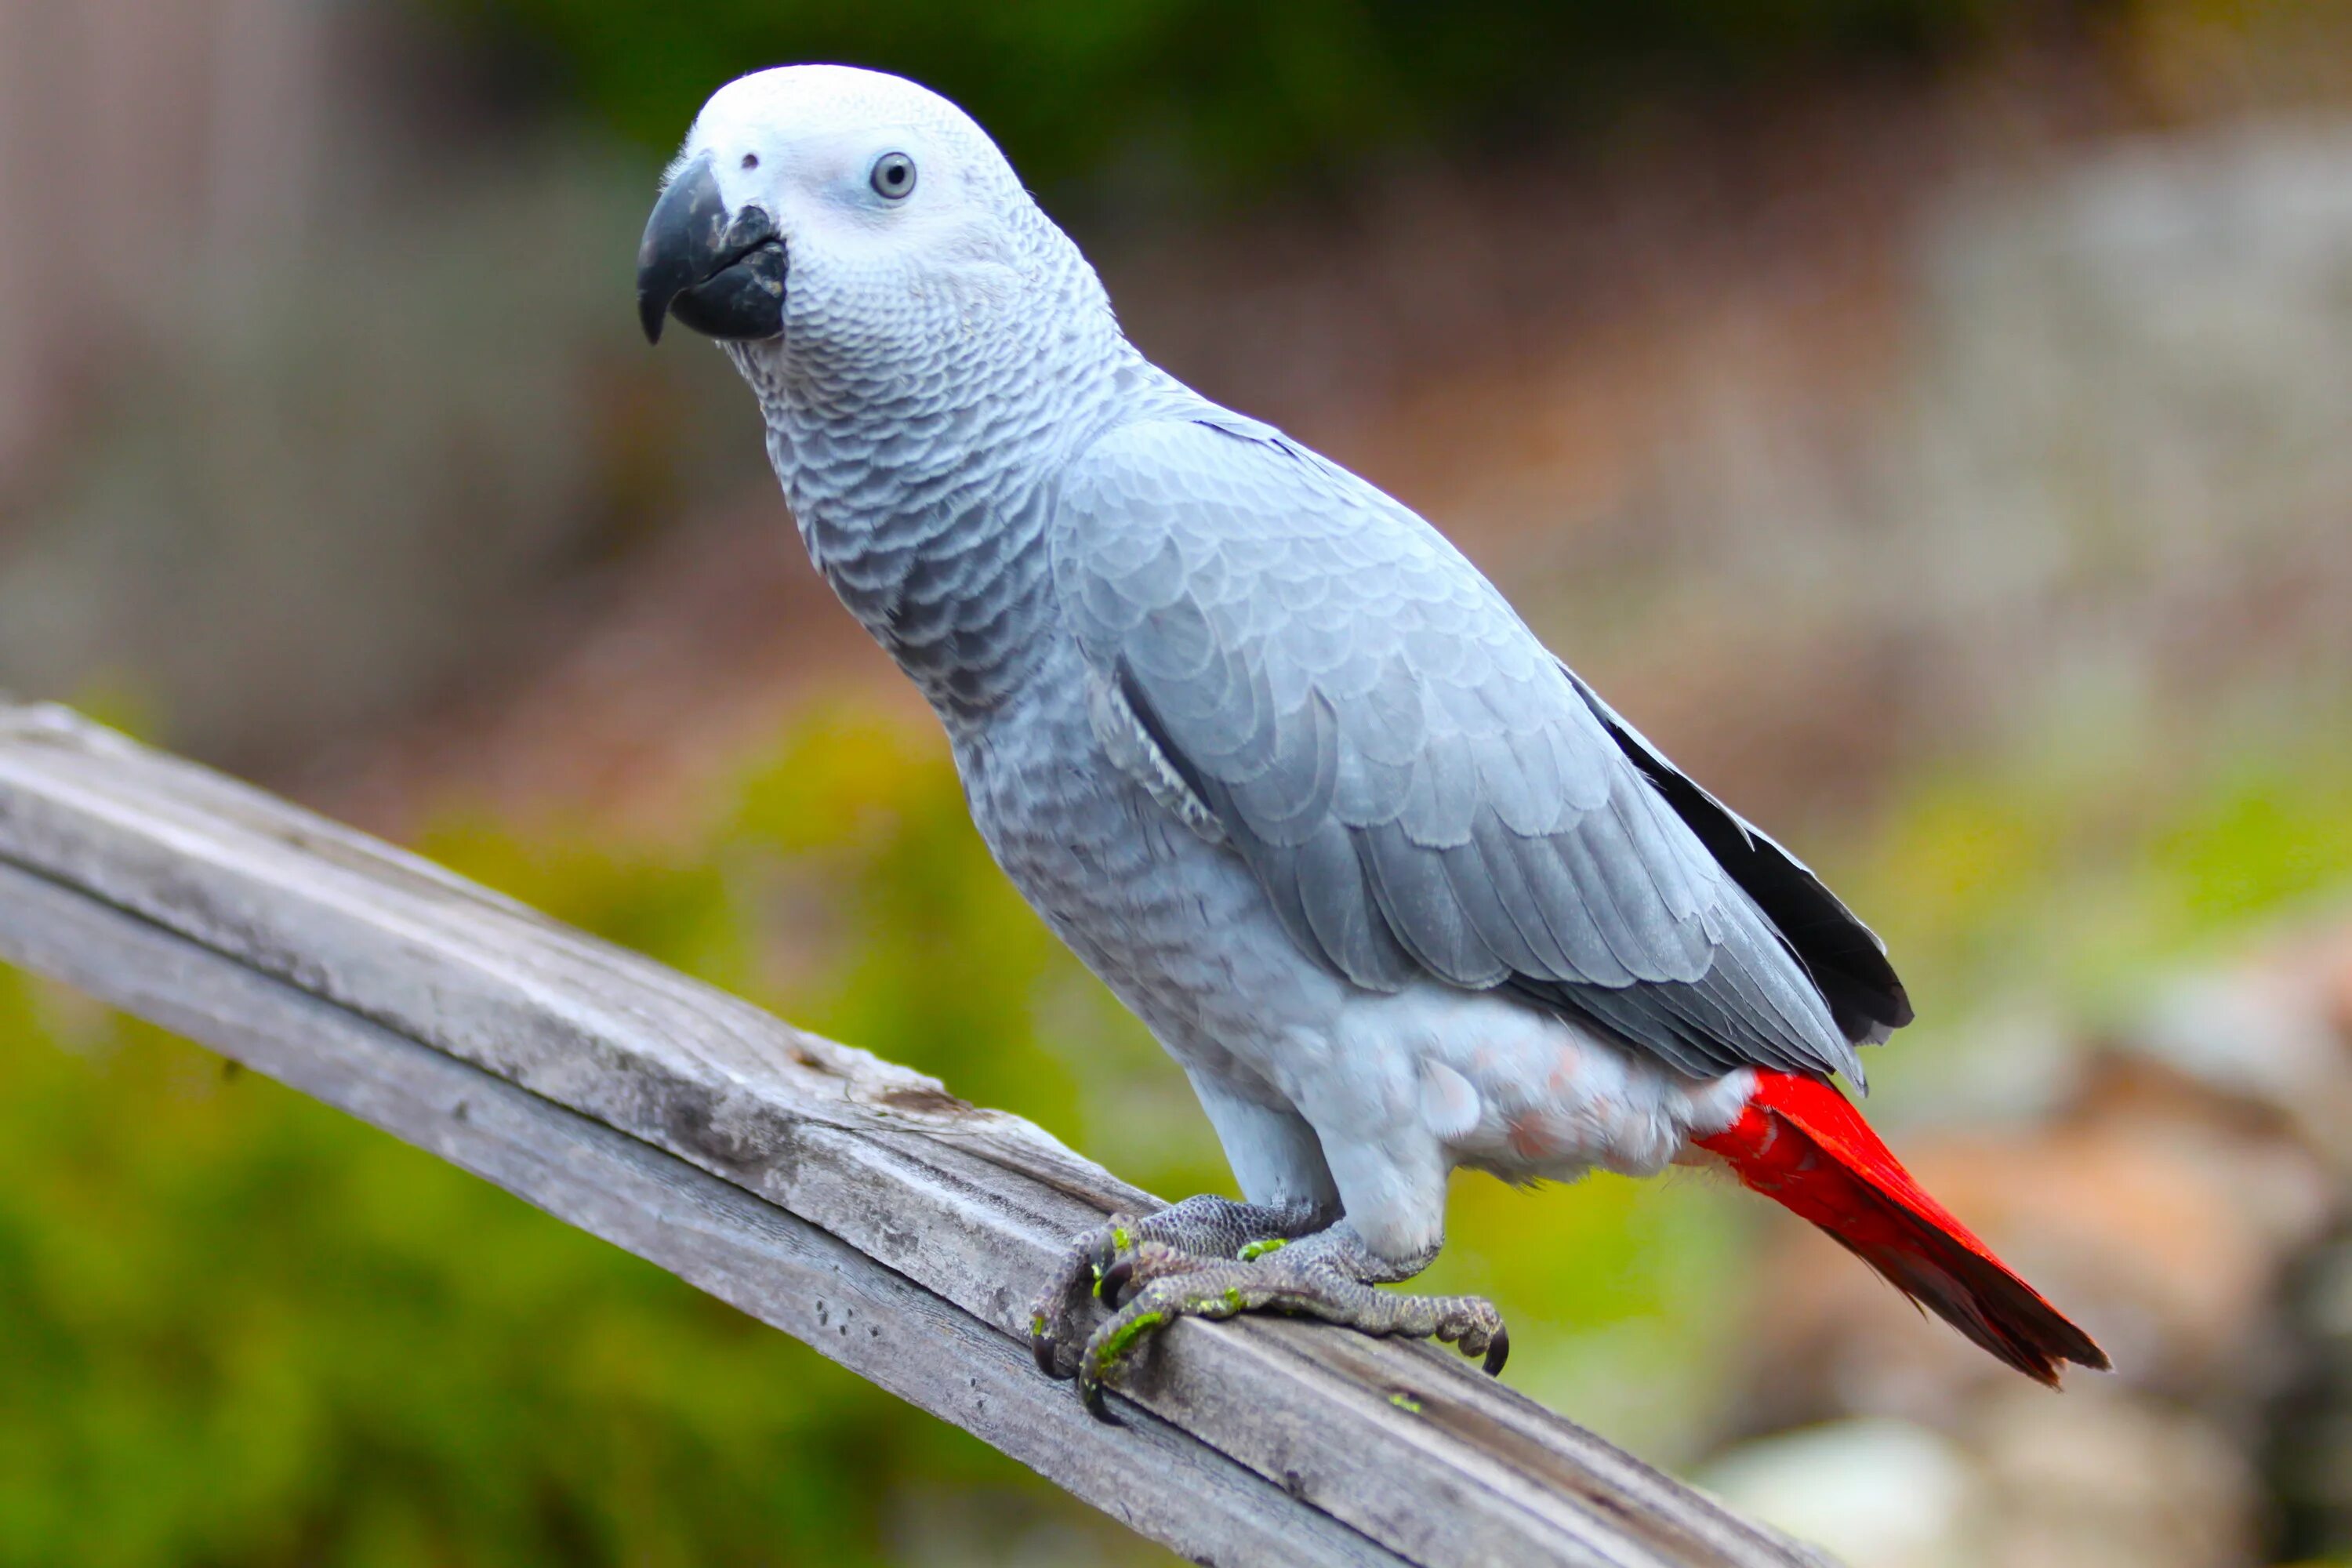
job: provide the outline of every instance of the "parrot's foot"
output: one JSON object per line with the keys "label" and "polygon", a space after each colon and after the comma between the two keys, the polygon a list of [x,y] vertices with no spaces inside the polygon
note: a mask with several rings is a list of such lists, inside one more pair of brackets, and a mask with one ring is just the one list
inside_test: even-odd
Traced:
{"label": "parrot's foot", "polygon": [[1105,1382],[1140,1342],[1178,1317],[1225,1318],[1260,1309],[1312,1317],[1377,1336],[1432,1338],[1458,1345],[1465,1354],[1484,1355],[1486,1371],[1499,1374],[1508,1354],[1508,1336],[1497,1310],[1483,1297],[1394,1294],[1373,1287],[1417,1272],[1382,1260],[1343,1223],[1275,1249],[1235,1259],[1202,1258],[1147,1241],[1115,1260],[1103,1273],[1101,1293],[1116,1310],[1093,1333],[1078,1358],[1078,1391],[1090,1412],[1108,1419],[1102,1397]]}
{"label": "parrot's foot", "polygon": [[1060,1380],[1076,1376],[1081,1364],[1077,1352],[1086,1336],[1078,1326],[1092,1299],[1116,1300],[1105,1281],[1127,1279],[1129,1263],[1143,1249],[1187,1260],[1229,1262],[1269,1251],[1328,1227],[1334,1212],[1307,1203],[1256,1205],[1212,1195],[1196,1195],[1140,1218],[1118,1214],[1076,1239],[1060,1274],[1039,1299],[1031,1317],[1033,1350],[1041,1371]]}

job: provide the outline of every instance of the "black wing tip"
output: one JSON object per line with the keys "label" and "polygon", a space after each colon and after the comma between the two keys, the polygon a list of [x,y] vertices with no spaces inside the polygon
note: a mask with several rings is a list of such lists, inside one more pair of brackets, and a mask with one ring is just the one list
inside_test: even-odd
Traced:
{"label": "black wing tip", "polygon": [[1850,1042],[1876,1044],[1915,1020],[1911,1001],[1879,938],[1803,862],[1690,778],[1612,710],[1583,679],[1561,661],[1559,668],[1620,749],[1765,914],[1814,978]]}

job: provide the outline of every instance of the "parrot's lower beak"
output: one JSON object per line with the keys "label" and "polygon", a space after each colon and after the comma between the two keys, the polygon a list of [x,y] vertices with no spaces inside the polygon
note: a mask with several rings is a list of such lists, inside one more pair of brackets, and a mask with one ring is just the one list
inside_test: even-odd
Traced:
{"label": "parrot's lower beak", "polygon": [[695,159],[675,175],[656,205],[644,235],[638,257],[637,294],[640,321],[649,342],[658,342],[666,318],[672,316],[692,331],[720,340],[759,340],[781,334],[788,257],[772,216],[754,205],[730,216],[707,157]]}

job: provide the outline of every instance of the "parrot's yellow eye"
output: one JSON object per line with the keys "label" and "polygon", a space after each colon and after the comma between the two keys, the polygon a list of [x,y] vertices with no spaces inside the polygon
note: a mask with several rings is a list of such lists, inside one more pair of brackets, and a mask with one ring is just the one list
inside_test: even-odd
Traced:
{"label": "parrot's yellow eye", "polygon": [[886,153],[876,161],[869,177],[870,185],[877,195],[891,200],[901,200],[912,192],[916,183],[916,170],[913,161],[905,153]]}

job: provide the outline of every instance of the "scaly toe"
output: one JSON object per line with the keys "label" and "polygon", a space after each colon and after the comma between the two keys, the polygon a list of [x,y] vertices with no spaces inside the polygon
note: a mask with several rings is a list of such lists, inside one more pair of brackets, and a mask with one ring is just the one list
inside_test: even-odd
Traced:
{"label": "scaly toe", "polygon": [[1484,1356],[1484,1369],[1490,1374],[1498,1374],[1508,1357],[1508,1335],[1498,1310],[1489,1301],[1480,1297],[1461,1297],[1444,1300],[1433,1337],[1454,1345],[1466,1356]]}
{"label": "scaly toe", "polygon": [[1117,1310],[1156,1281],[1227,1269],[1234,1266],[1230,1260],[1204,1258],[1157,1242],[1144,1240],[1122,1256],[1105,1271],[1097,1292],[1103,1301]]}
{"label": "scaly toe", "polygon": [[1120,1425],[1105,1403],[1105,1391],[1109,1374],[1121,1365],[1139,1342],[1165,1323],[1165,1316],[1130,1302],[1097,1329],[1080,1353],[1077,1378],[1080,1400],[1090,1414],[1109,1425]]}
{"label": "scaly toe", "polygon": [[[1186,1280],[1184,1287],[1160,1293],[1162,1315],[1229,1315],[1239,1308],[1226,1304],[1228,1291],[1212,1288],[1198,1277],[1208,1274],[1264,1303],[1257,1286],[1266,1277],[1249,1272],[1227,1279],[1223,1271],[1234,1269],[1236,1251],[1274,1258],[1286,1240],[1312,1234],[1329,1220],[1306,1205],[1255,1208],[1223,1199],[1197,1196],[1142,1219],[1119,1213],[1076,1239],[1056,1279],[1039,1300],[1029,1320],[1031,1346],[1036,1363],[1049,1377],[1078,1379],[1087,1407],[1108,1418],[1102,1404],[1102,1368],[1095,1364],[1108,1330],[1133,1321],[1124,1313],[1165,1281]],[[1078,1328],[1094,1317],[1097,1300],[1109,1308],[1113,1316],[1087,1337]],[[1124,1344],[1109,1356],[1116,1363]]]}
{"label": "scaly toe", "polygon": [[[1264,1303],[1267,1295],[1250,1278],[1250,1266],[1192,1258],[1171,1249],[1145,1249],[1128,1279],[1136,1285],[1135,1294],[1093,1333],[1080,1357],[1079,1391],[1087,1409],[1099,1418],[1110,1419],[1102,1394],[1108,1381],[1143,1342],[1181,1316],[1220,1319]],[[1155,1267],[1162,1270],[1161,1277],[1144,1279]]]}
{"label": "scaly toe", "polygon": [[1123,1237],[1129,1235],[1124,1216],[1117,1216],[1078,1237],[1065,1257],[1062,1268],[1033,1307],[1030,1319],[1030,1343],[1036,1364],[1047,1376],[1064,1380],[1076,1374],[1078,1366],[1066,1355],[1074,1325],[1084,1319],[1107,1271],[1115,1266]]}

